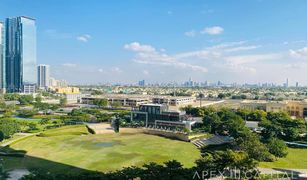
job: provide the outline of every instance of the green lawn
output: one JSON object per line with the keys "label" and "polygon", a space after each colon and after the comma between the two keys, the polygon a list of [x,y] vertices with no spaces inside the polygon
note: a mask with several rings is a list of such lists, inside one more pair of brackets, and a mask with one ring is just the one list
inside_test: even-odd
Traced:
{"label": "green lawn", "polygon": [[68,126],[47,131],[41,136],[34,136],[11,145],[11,148],[17,150],[27,150],[27,156],[23,158],[4,157],[4,165],[5,169],[21,168],[24,167],[29,169],[34,168],[42,168],[47,170],[57,172],[66,171],[71,171],[77,168],[88,170],[95,170],[102,171],[115,170],[127,166],[140,166],[148,162],[153,162],[162,163],[169,160],[175,159],[181,162],[187,167],[193,166],[196,159],[200,158],[200,152],[193,144],[189,143],[146,134],[138,133],[112,134],[104,134],[98,135],[88,134],[85,126]]}
{"label": "green lawn", "polygon": [[269,168],[282,168],[303,169],[307,169],[307,148],[288,148],[288,153],[287,157],[283,158],[279,158],[277,161],[273,162],[262,162],[260,163],[260,167]]}

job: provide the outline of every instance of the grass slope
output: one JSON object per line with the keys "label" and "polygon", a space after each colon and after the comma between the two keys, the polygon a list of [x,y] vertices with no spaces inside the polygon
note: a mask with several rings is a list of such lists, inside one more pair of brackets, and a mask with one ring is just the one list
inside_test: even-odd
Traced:
{"label": "grass slope", "polygon": [[[126,166],[140,166],[145,163],[152,162],[162,163],[169,160],[175,159],[181,162],[187,167],[193,166],[196,159],[200,157],[200,152],[195,146],[190,143],[174,140],[156,136],[138,133],[101,134],[99,135],[88,134],[87,130],[85,126],[68,126],[44,132],[42,136],[35,136],[11,145],[11,148],[17,150],[27,150],[27,157],[23,158],[4,157],[4,161],[5,169],[20,168],[24,167],[29,169],[38,167],[52,171],[69,171],[76,167],[83,169],[90,170],[106,171],[119,169]],[[105,146],[105,144],[110,145],[111,142],[113,146]]]}
{"label": "grass slope", "polygon": [[307,169],[307,148],[288,148],[288,153],[287,157],[283,158],[279,158],[277,161],[273,162],[262,162],[260,163],[260,167],[269,168],[282,168],[301,169]]}

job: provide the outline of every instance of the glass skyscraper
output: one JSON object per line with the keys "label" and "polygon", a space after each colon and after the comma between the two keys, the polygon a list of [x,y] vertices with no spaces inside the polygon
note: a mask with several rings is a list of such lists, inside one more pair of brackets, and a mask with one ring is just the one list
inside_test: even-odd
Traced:
{"label": "glass skyscraper", "polygon": [[7,18],[5,22],[5,56],[6,85],[7,92],[22,92],[23,84],[32,84],[36,83],[36,29],[35,20],[31,18],[22,16],[21,17]]}
{"label": "glass skyscraper", "polygon": [[5,42],[4,44],[5,40],[5,32],[4,23],[0,22],[0,89],[2,93],[5,91]]}

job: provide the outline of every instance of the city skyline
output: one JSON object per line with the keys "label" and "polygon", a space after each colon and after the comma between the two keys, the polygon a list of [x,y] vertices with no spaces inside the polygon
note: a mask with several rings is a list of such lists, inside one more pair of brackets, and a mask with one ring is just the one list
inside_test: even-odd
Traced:
{"label": "city skyline", "polygon": [[[172,1],[158,2],[150,1],[104,2],[94,1],[90,3],[79,1],[64,1],[59,8],[54,1],[46,1],[42,2],[30,1],[22,6],[18,6],[18,1],[8,1],[4,0],[0,9],[0,22],[9,17],[26,15],[36,19],[37,31],[38,64],[49,64],[53,67],[50,76],[60,79],[65,79],[72,84],[90,84],[111,82],[116,83],[135,83],[142,79],[149,83],[162,82],[184,82],[190,77],[199,82],[209,81],[214,82],[221,81],[227,83],[262,83],[271,82],[282,85],[288,77],[290,86],[294,86],[297,82],[301,85],[307,85],[306,75],[307,61],[307,43],[306,39],[307,23],[304,18],[307,14],[305,10],[307,5],[300,1],[287,2],[254,0],[254,1],[217,2],[209,1]],[[283,22],[292,20],[289,25]]]}

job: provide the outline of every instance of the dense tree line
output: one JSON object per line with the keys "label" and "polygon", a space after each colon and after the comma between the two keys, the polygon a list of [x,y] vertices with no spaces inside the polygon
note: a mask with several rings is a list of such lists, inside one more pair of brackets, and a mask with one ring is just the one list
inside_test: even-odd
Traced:
{"label": "dense tree line", "polygon": [[53,174],[43,171],[32,171],[30,175],[27,175],[22,178],[22,180],[42,180],[40,179],[49,180],[64,180],[68,179],[81,180],[102,180],[106,179],[111,180],[143,179],[150,180],[156,180],[158,179],[169,180],[201,179],[218,176],[222,173],[229,176],[229,173],[237,167],[241,167],[241,176],[244,177],[248,174],[248,177],[255,177],[259,175],[255,169],[256,163],[248,158],[246,154],[242,152],[225,151],[225,152],[220,151],[211,155],[207,155],[200,159],[196,161],[196,166],[190,168],[186,168],[179,162],[174,160],[166,162],[162,165],[155,163],[150,163],[146,164],[141,167],[135,167],[135,166],[123,168],[124,169],[113,172],[102,173],[98,172],[73,173],[67,173]]}
{"label": "dense tree line", "polygon": [[125,114],[125,112],[111,113],[104,112],[98,109],[90,109],[84,108],[82,109],[73,109],[67,116],[63,116],[60,118],[64,121],[69,121],[88,122],[106,122],[111,120],[113,116],[118,115],[121,117]]}
{"label": "dense tree line", "polygon": [[[287,154],[287,147],[284,141],[304,140],[304,135],[307,131],[307,123],[301,119],[292,119],[287,113],[281,112],[271,112],[267,113],[261,110],[245,110],[247,109],[232,110],[223,108],[218,110],[213,108],[198,108],[186,107],[185,109],[187,113],[196,116],[203,117],[203,122],[202,129],[209,133],[232,137],[234,140],[233,146],[228,149],[236,150],[240,150],[245,152],[252,158],[258,161],[272,161],[276,159],[276,157],[285,157]],[[258,121],[259,123],[260,133],[256,133],[248,129],[245,125],[245,121]]]}
{"label": "dense tree line", "polygon": [[286,113],[268,113],[266,117],[267,118],[260,122],[260,126],[264,128],[262,132],[263,137],[267,139],[273,137],[281,139],[288,141],[300,140],[303,138],[303,134],[307,132],[307,122],[302,119],[291,119],[291,117]]}

